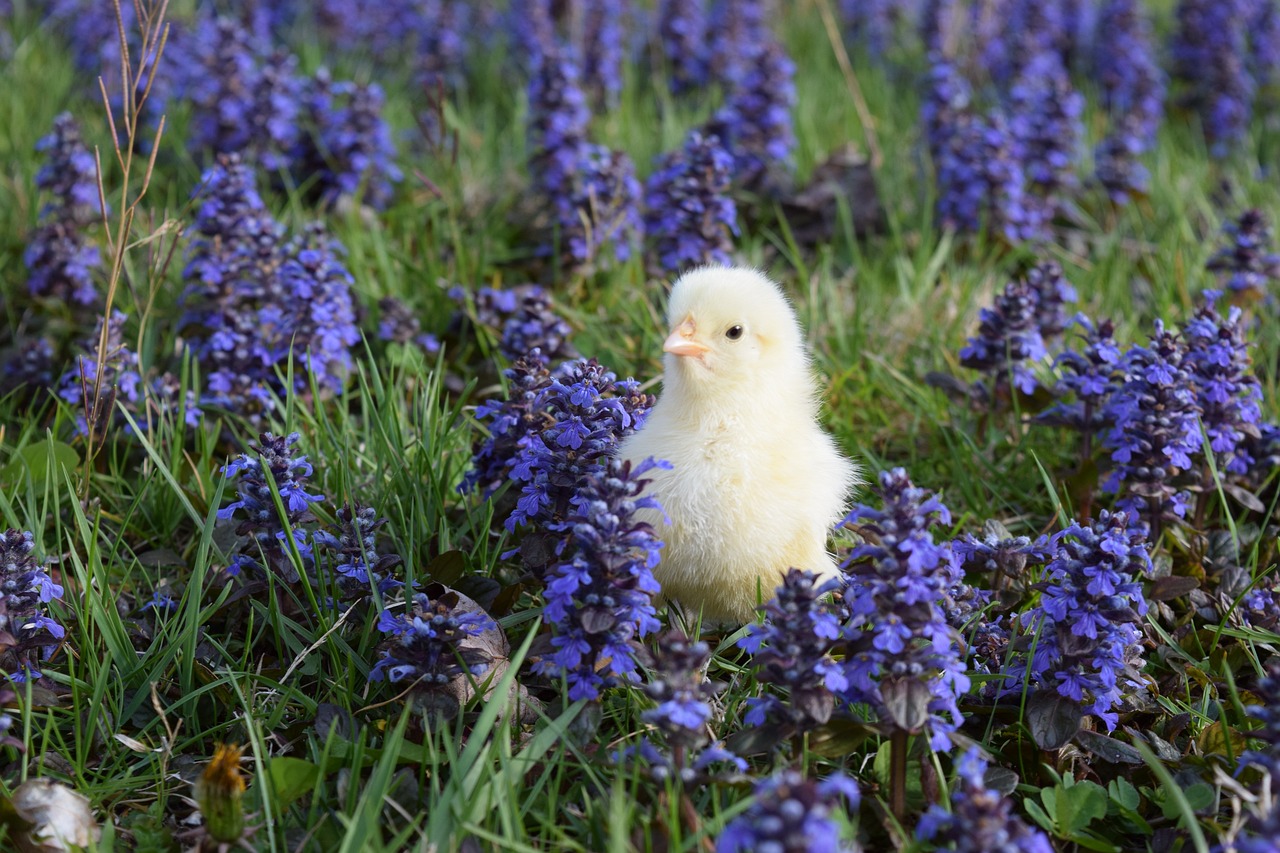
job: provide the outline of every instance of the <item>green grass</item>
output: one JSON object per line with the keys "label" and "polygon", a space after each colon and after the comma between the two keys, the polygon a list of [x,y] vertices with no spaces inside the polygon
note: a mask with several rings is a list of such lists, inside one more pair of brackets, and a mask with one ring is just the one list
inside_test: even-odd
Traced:
{"label": "green grass", "polygon": [[[646,729],[638,717],[651,703],[640,689],[612,691],[599,709],[553,702],[517,725],[510,692],[538,628],[531,592],[501,618],[512,656],[496,692],[453,723],[425,734],[392,689],[366,681],[377,654],[376,601],[349,613],[323,605],[327,590],[275,587],[242,609],[227,605],[235,588],[213,583],[228,557],[213,516],[231,490],[219,469],[253,434],[234,419],[186,432],[167,420],[139,435],[117,431],[89,463],[66,405],[0,403],[0,524],[32,531],[68,592],[56,612],[69,636],[44,671],[55,687],[19,685],[21,752],[5,749],[0,794],[33,777],[53,776],[85,795],[119,849],[171,849],[191,810],[191,784],[219,741],[245,744],[255,847],[282,850],[700,850],[750,801],[746,781],[690,790],[696,823],[680,814],[678,791],[607,760]],[[1000,519],[1016,534],[1037,534],[1075,510],[1065,481],[1077,454],[1073,437],[1001,416],[987,422],[924,381],[933,370],[973,379],[958,363],[957,350],[1024,253],[939,231],[931,220],[932,191],[919,132],[914,67],[879,68],[856,50],[851,59],[886,157],[875,178],[887,219],[886,233],[797,249],[770,211],[739,239],[738,257],[780,279],[795,298],[824,381],[824,420],[843,448],[873,471],[903,465],[918,485],[941,491],[960,530],[979,532],[984,519]],[[438,362],[369,341],[343,399],[285,400],[275,431],[301,431],[317,489],[335,504],[353,500],[378,507],[408,583],[428,583],[461,558],[464,581],[510,583],[517,572],[500,556],[511,544],[492,505],[456,492],[478,433],[469,411],[499,389],[495,370],[470,374],[447,354]],[[371,224],[357,215],[325,217],[345,247],[361,306],[392,294],[412,305],[427,330],[443,330],[454,308],[446,288],[524,280],[524,96],[498,52],[480,57],[448,111],[457,157],[426,152],[410,137],[415,94],[405,73],[300,42],[304,70],[330,61],[338,78],[377,79],[385,88],[407,175],[395,205]],[[1236,681],[1257,671],[1278,637],[1194,620],[1182,600],[1164,617],[1152,611],[1147,654],[1160,708],[1135,724],[1178,741],[1176,761],[1120,730],[1142,753],[1140,766],[1113,766],[1080,752],[1035,750],[1021,718],[971,726],[1022,776],[1017,797],[1076,797],[1069,781],[1130,779],[1147,833],[1115,805],[1084,834],[1058,831],[1058,849],[1204,849],[1228,825],[1230,792],[1212,770],[1232,767],[1248,723]],[[1223,217],[1249,205],[1280,215],[1280,188],[1259,169],[1274,166],[1274,128],[1259,126],[1246,148],[1224,162],[1211,160],[1192,121],[1173,115],[1150,159],[1151,197],[1115,211],[1093,187],[1080,192],[1080,222],[1045,253],[1063,263],[1087,313],[1116,318],[1120,342],[1141,341],[1157,316],[1175,322],[1191,313]],[[118,186],[101,105],[57,38],[20,13],[0,69],[0,297],[9,330],[28,312],[21,250],[39,211],[34,146],[60,110],[72,109],[102,153],[107,188]],[[574,325],[578,350],[657,388],[664,284],[634,262],[583,281],[556,281],[559,306]],[[812,0],[785,17],[785,42],[798,63],[795,163],[801,180],[838,144],[867,139]],[[172,366],[183,247],[164,265],[172,234],[130,250],[116,304],[132,316],[127,335],[150,367]],[[710,108],[674,103],[634,70],[618,108],[595,119],[595,139],[629,152],[643,176]],[[817,773],[840,767],[863,782],[862,830],[872,849],[890,849],[883,816],[888,742],[847,729],[811,741],[794,759]],[[161,143],[156,173],[131,234],[139,242],[171,220],[186,225],[200,164],[183,146],[187,116],[179,106]],[[725,737],[739,728],[743,701],[758,689],[732,638],[713,634],[712,678],[726,683],[715,728]],[[1274,311],[1260,308],[1252,339],[1268,417],[1274,418],[1280,343]],[[135,609],[163,584],[181,601],[176,611],[145,626]],[[281,221],[295,226],[318,215],[296,194],[266,197]],[[1274,537],[1268,527],[1246,557],[1255,577],[1273,571]],[[1198,780],[1212,787],[1213,805],[1193,804],[1180,790]],[[67,443],[77,460],[65,466],[46,453],[49,439]],[[1199,569],[1184,548],[1166,543],[1180,573]],[[1092,106],[1086,118],[1092,141],[1106,121]],[[1230,503],[1230,525],[1258,524]],[[414,178],[418,171],[441,189],[437,197]],[[927,755],[922,763],[944,773],[950,764]],[[920,789],[908,790],[913,814],[923,806]],[[56,328],[68,313],[46,305]]]}

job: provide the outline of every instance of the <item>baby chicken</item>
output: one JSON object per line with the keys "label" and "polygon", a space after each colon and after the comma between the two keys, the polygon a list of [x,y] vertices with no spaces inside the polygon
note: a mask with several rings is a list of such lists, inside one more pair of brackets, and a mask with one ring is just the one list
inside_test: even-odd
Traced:
{"label": "baby chicken", "polygon": [[665,543],[655,574],[665,595],[711,621],[747,621],[753,619],[758,602],[770,599],[790,566],[833,576],[838,567],[826,547],[828,532],[844,515],[850,491],[859,483],[858,470],[817,423],[819,402],[798,319],[778,286],[754,270],[712,266],[692,270],[677,280],[669,297],[664,389],[642,428],[621,443],[618,455],[636,462],[649,457],[670,461],[671,470],[653,470],[648,493],[658,498],[671,523],[654,511],[646,518]]}

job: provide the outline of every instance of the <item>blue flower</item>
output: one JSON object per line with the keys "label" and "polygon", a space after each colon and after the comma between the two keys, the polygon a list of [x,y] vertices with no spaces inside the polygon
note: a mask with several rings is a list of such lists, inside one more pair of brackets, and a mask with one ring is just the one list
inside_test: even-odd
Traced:
{"label": "blue flower", "polygon": [[1177,9],[1177,26],[1171,45],[1175,78],[1183,85],[1183,102],[1199,113],[1202,127],[1214,156],[1223,156],[1246,136],[1251,116],[1256,84],[1247,67],[1248,53],[1246,46],[1249,22],[1245,13],[1247,4],[1238,0],[1180,0]]}
{"label": "blue flower", "polygon": [[[318,530],[314,535],[314,543],[330,550],[334,556],[333,570],[340,589],[351,598],[368,594],[372,586],[385,593],[404,585],[387,574],[390,570],[401,563],[401,557],[393,554],[379,554],[376,539],[378,530],[387,523],[387,519],[381,518],[373,507],[347,504],[335,512],[337,522],[336,531]],[[289,503],[290,511],[304,511],[311,500],[300,484],[293,484],[291,494],[298,503]]]}
{"label": "blue flower", "polygon": [[981,310],[978,334],[970,338],[960,352],[960,365],[983,372],[991,385],[980,384],[980,391],[991,402],[1010,396],[1013,387],[1025,394],[1033,393],[1039,385],[1028,365],[1045,358],[1046,350],[1038,319],[1040,295],[1027,280],[1014,280],[1007,284],[992,306]]}
{"label": "blue flower", "polygon": [[707,23],[702,0],[660,0],[658,8],[658,22],[657,27],[662,53],[666,63],[667,78],[673,93],[678,94],[702,87],[707,81],[707,71],[705,50]]}
{"label": "blue flower", "polygon": [[1039,604],[1021,616],[1021,624],[1035,639],[1035,652],[1030,661],[1017,657],[1007,665],[1004,695],[1020,693],[1024,684],[1036,690],[1050,690],[1078,704],[1083,712],[1097,716],[1110,731],[1117,725],[1119,704],[1141,688],[1141,619],[1148,607],[1139,581],[1151,573],[1151,562],[1144,528],[1123,512],[1112,514],[1104,510],[1092,524],[1073,524],[1053,537],[1054,557],[1047,567]]}
{"label": "blue flower", "polygon": [[1127,493],[1121,507],[1139,514],[1152,528],[1153,541],[1165,523],[1178,521],[1185,513],[1186,493],[1181,491],[1178,478],[1192,468],[1192,457],[1200,451],[1199,407],[1194,382],[1185,363],[1186,346],[1158,320],[1149,347],[1135,345],[1122,357],[1120,385],[1105,402],[1104,417],[1112,424],[1103,441],[1115,466],[1104,486],[1108,491]]}
{"label": "blue flower", "polygon": [[1084,99],[1072,86],[1060,53],[1054,50],[1040,50],[1019,67],[1011,82],[1006,113],[1014,146],[1014,155],[1021,164],[1031,196],[1040,207],[1036,217],[1047,226],[1061,204],[1063,194],[1072,190],[1077,184],[1074,171],[1083,134],[1082,119]]}
{"label": "blue flower", "polygon": [[1227,242],[1216,251],[1207,264],[1207,269],[1218,274],[1219,279],[1232,294],[1249,294],[1255,297],[1267,296],[1272,283],[1280,280],[1280,254],[1274,253],[1272,228],[1266,214],[1256,209],[1246,210],[1236,221],[1227,223],[1223,229]]}
{"label": "blue flower", "polygon": [[444,687],[460,676],[480,677],[494,664],[492,656],[479,648],[462,645],[467,639],[498,628],[496,624],[485,612],[460,607],[456,594],[443,591],[433,598],[421,592],[413,596],[411,611],[402,618],[385,609],[378,620],[378,629],[389,636],[383,654],[369,672],[369,681],[407,682],[425,689]]}
{"label": "blue flower", "polygon": [[316,224],[288,242],[283,228],[271,217],[257,192],[252,171],[235,155],[223,155],[205,174],[197,192],[196,233],[184,273],[187,284],[182,297],[185,310],[182,323],[208,381],[207,400],[254,418],[273,405],[272,395],[286,393],[276,370],[292,356],[304,369],[296,371],[294,392],[309,393],[313,379],[325,390],[340,394],[353,363],[349,349],[359,341],[351,290],[352,279],[340,260],[343,249]]}
{"label": "blue flower", "polygon": [[706,681],[704,673],[712,653],[705,642],[694,642],[682,633],[673,629],[659,636],[655,661],[655,677],[646,687],[647,694],[658,706],[643,713],[641,719],[657,728],[669,749],[678,748],[690,753],[708,742],[707,728],[713,714],[709,702],[716,692],[715,687]]}
{"label": "blue flower", "polygon": [[860,793],[856,783],[838,772],[820,781],[808,780],[797,770],[785,769],[756,784],[754,800],[748,809],[729,823],[716,841],[716,853],[754,853],[759,850],[774,853],[833,853],[858,849],[850,842],[841,839],[839,828],[831,816],[842,798],[848,811],[856,811],[860,802]]}
{"label": "blue flower", "polygon": [[4,642],[0,644],[0,670],[16,681],[39,677],[38,663],[66,634],[64,627],[48,616],[48,602],[63,598],[64,588],[52,580],[44,566],[32,556],[35,545],[32,532],[8,528],[0,537],[0,632],[4,632]]}
{"label": "blue flower", "polygon": [[1165,80],[1154,55],[1149,14],[1137,0],[1106,0],[1099,9],[1097,37],[1093,50],[1093,71],[1099,82],[1104,104],[1113,117],[1133,114],[1139,121],[1135,128],[1137,137],[1148,147],[1153,144],[1162,117]]}
{"label": "blue flower", "polygon": [[1137,157],[1153,148],[1163,115],[1165,81],[1155,56],[1149,15],[1137,0],[1107,0],[1098,12],[1097,38],[1093,48],[1093,71],[1098,80],[1111,123],[1110,132],[1100,149],[1108,152],[1111,159],[1098,163],[1098,177],[1117,201],[1126,200],[1129,193],[1145,190],[1145,172],[1137,161]]}
{"label": "blue flower", "polygon": [[86,242],[83,233],[85,227],[100,220],[102,208],[98,191],[96,161],[81,139],[78,125],[69,113],[62,113],[55,119],[52,133],[40,140],[36,148],[48,158],[36,175],[36,186],[51,196],[40,211],[40,224],[28,239],[22,259],[29,271],[28,290],[32,295],[88,306],[98,302],[99,296],[93,278],[101,263],[100,250]]}
{"label": "blue flower", "polygon": [[674,273],[698,265],[731,263],[732,236],[738,233],[736,205],[729,193],[734,160],[715,136],[704,136],[696,130],[690,132],[681,150],[664,156],[646,185],[645,206],[645,232],[653,244],[659,268],[668,273]]}
{"label": "blue flower", "polygon": [[734,183],[753,189],[768,188],[771,170],[786,169],[790,164],[795,142],[791,113],[795,100],[794,76],[795,67],[782,46],[771,37],[747,45],[741,74],[735,76],[729,87],[724,106],[716,113],[703,132],[718,137],[732,157]]}
{"label": "blue flower", "polygon": [[597,93],[597,100],[602,103],[614,103],[622,89],[622,78],[621,69],[623,57],[624,20],[627,13],[625,0],[585,0],[582,12],[583,26],[582,41],[583,51],[583,78]]}
{"label": "blue flower", "polygon": [[571,501],[572,512],[560,525],[570,536],[561,561],[551,570],[545,595],[544,620],[553,626],[552,652],[535,663],[533,672],[567,680],[569,700],[598,699],[602,690],[620,683],[638,681],[636,654],[639,640],[660,627],[651,598],[660,590],[651,570],[658,564],[661,542],[648,523],[636,518],[638,509],[660,509],[656,499],[640,494],[649,481],[642,476],[653,468],[667,465],[648,460],[632,469],[630,462],[610,459],[599,469],[587,475]]}
{"label": "blue flower", "polygon": [[711,0],[706,20],[706,63],[710,76],[727,92],[739,87],[752,71],[752,67],[762,46],[773,40],[767,17],[768,11],[764,0]]}
{"label": "blue flower", "polygon": [[[950,523],[950,513],[935,495],[914,486],[902,468],[881,473],[879,491],[884,503],[883,511],[859,504],[844,521],[861,526],[868,543],[854,548],[844,566],[849,581],[842,596],[850,614],[846,627],[846,677],[850,686],[840,694],[845,700],[869,704],[885,725],[910,731],[918,729],[912,720],[924,720],[935,750],[950,746],[950,734],[962,720],[956,700],[970,688],[952,628],[947,623],[951,591],[963,577],[949,543],[934,543],[930,527]],[[910,681],[919,684],[928,698],[926,708],[905,708],[908,719],[898,719],[903,703],[885,703],[886,690],[901,692]]]}
{"label": "blue flower", "polygon": [[1053,846],[1043,832],[1031,828],[1013,812],[1013,803],[1009,798],[986,786],[984,779],[987,764],[976,747],[972,747],[956,760],[957,784],[952,791],[950,812],[939,805],[933,805],[922,817],[917,827],[916,836],[920,841],[929,842],[941,849],[953,850],[959,853],[989,853],[994,850],[1003,853],[1053,853]]}
{"label": "blue flower", "polygon": [[[305,562],[311,562],[312,552],[303,528],[315,518],[310,511],[310,504],[324,500],[322,495],[309,493],[307,481],[314,471],[304,456],[295,456],[293,447],[300,438],[298,432],[279,437],[265,431],[256,442],[250,442],[252,453],[241,454],[223,467],[226,478],[236,480],[236,499],[219,510],[216,517],[223,520],[241,518],[236,530],[238,535],[250,537],[250,544],[235,559],[229,571],[238,575],[246,567],[269,572],[288,583],[296,583],[301,575],[292,555],[294,547]],[[278,512],[272,492],[273,484],[283,503],[284,514]]]}
{"label": "blue flower", "polygon": [[1014,244],[1043,237],[1046,224],[1039,207],[1030,200],[1017,145],[1005,115],[998,108],[982,114],[973,106],[971,88],[952,63],[940,54],[931,54],[929,84],[921,110],[937,184],[935,207],[940,225],[963,232],[977,232],[985,228]]}
{"label": "blue flower", "polygon": [[1261,418],[1260,406],[1261,391],[1258,379],[1251,374],[1248,346],[1241,320],[1241,308],[1232,306],[1225,318],[1217,311],[1218,291],[1205,291],[1203,304],[1182,327],[1182,336],[1186,346],[1183,363],[1189,371],[1201,412],[1200,419],[1220,469],[1236,474],[1245,474],[1253,464],[1245,443],[1248,436],[1257,435]]}
{"label": "blue flower", "polygon": [[[653,401],[630,379],[620,381],[596,360],[566,361],[551,374],[528,361],[518,362],[512,376],[521,384],[506,405],[489,403],[476,414],[485,419],[494,419],[493,437],[475,453],[476,482],[499,484],[507,476],[521,487],[524,497],[506,521],[508,531],[523,525],[549,530],[570,514],[573,501],[586,478],[603,470],[604,462],[624,436],[639,428]],[[519,432],[522,425],[530,432]]]}
{"label": "blue flower", "polygon": [[757,680],[786,690],[785,702],[773,696],[748,700],[747,725],[758,726],[770,721],[784,721],[804,731],[826,723],[833,712],[836,695],[850,688],[848,676],[832,654],[842,633],[843,612],[840,605],[824,600],[825,595],[836,590],[842,585],[835,578],[821,583],[813,573],[790,568],[772,599],[763,608],[766,618],[763,625],[752,625],[737,645],[751,654]]}
{"label": "blue flower", "polygon": [[303,89],[300,114],[309,131],[301,134],[290,155],[291,168],[299,184],[307,183],[323,204],[333,205],[344,199],[359,202],[379,210],[388,206],[403,175],[394,162],[396,152],[390,130],[382,115],[384,96],[380,86],[345,81],[334,83],[326,69],[319,69]]}

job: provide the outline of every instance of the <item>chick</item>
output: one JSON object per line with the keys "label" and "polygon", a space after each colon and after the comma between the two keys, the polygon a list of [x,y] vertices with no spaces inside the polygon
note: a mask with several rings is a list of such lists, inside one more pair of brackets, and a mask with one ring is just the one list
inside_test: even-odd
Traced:
{"label": "chick", "polygon": [[839,569],[826,547],[828,532],[844,515],[851,490],[859,483],[858,469],[819,426],[817,390],[797,317],[779,287],[755,270],[712,266],[690,271],[675,282],[669,300],[663,392],[640,430],[623,441],[617,453],[635,463],[648,457],[670,461],[671,470],[653,470],[648,493],[657,497],[668,518],[656,512],[646,517],[665,543],[655,574],[666,597],[716,622],[752,620],[759,602],[770,599],[790,566],[833,576]]}

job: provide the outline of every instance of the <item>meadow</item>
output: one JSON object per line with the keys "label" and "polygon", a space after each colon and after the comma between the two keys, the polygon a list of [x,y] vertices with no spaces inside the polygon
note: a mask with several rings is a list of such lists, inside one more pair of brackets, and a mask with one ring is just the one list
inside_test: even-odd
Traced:
{"label": "meadow", "polygon": [[[245,850],[1273,851],[1280,848],[1280,594],[1276,577],[1280,261],[1269,225],[1280,212],[1280,9],[1273,0],[1020,0],[696,2],[289,2],[0,0],[0,671],[0,845],[6,849]],[[758,267],[784,286],[806,330],[828,430],[867,475],[832,543],[846,576],[827,589],[794,572],[752,626],[709,625],[653,599],[657,533],[631,520],[645,477],[609,460],[661,391],[665,296],[678,273],[706,261]]]}

